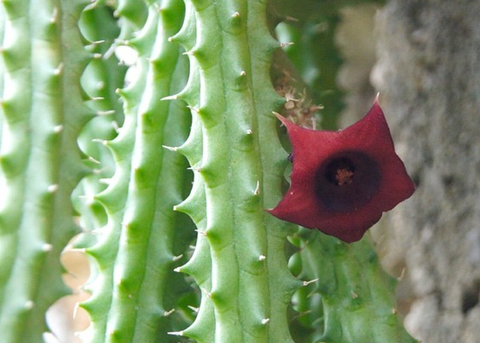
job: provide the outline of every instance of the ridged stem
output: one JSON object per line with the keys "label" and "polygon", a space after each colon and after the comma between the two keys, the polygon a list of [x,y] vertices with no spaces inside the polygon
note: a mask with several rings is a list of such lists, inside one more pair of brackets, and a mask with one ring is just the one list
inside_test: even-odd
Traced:
{"label": "ridged stem", "polygon": [[[302,240],[300,254],[303,264],[302,278],[312,281],[307,292],[297,298],[300,308],[315,309],[322,306],[323,318],[312,318],[308,321],[313,332],[309,340],[332,343],[367,342],[377,343],[386,342],[411,343],[417,342],[405,330],[397,314],[395,292],[396,280],[384,271],[368,237],[354,244],[345,244],[336,239],[311,230],[302,229],[299,233]],[[321,295],[321,305],[314,303],[316,294]]]}
{"label": "ridged stem", "polygon": [[0,188],[2,192],[0,199],[0,256],[2,263],[0,274],[0,341],[8,343],[19,342],[42,342],[42,332],[48,331],[45,322],[45,312],[55,301],[68,292],[61,278],[60,252],[76,231],[70,197],[84,170],[76,143],[77,135],[89,116],[89,111],[83,103],[80,87],[80,75],[87,58],[77,27],[77,21],[85,2],[76,0],[10,1],[1,1],[0,12],[4,27],[1,48],[3,89],[1,96],[2,141],[0,155]]}
{"label": "ridged stem", "polygon": [[[176,271],[189,274],[195,281],[201,292],[201,299],[195,320],[187,329],[169,333],[173,336],[187,336],[201,343],[210,343],[214,341],[215,335],[215,319],[213,305],[210,297],[211,287],[211,259],[210,248],[207,238],[204,233],[206,229],[206,205],[204,180],[198,171],[201,165],[203,153],[203,141],[202,124],[198,116],[192,115],[192,125],[188,139],[184,144],[176,149],[180,153],[186,157],[194,173],[194,177],[192,189],[188,197],[181,203],[175,206],[175,210],[188,214],[197,228],[197,241],[192,256],[186,264],[176,269]],[[197,33],[195,10],[190,2],[186,0],[186,14],[182,28],[175,36],[168,38],[172,44],[181,43],[187,52],[195,46]],[[187,85],[178,95],[172,95],[170,100],[175,101],[180,97],[186,101],[194,108],[200,100],[200,85],[199,72],[197,60],[189,53],[190,74]]]}
{"label": "ridged stem", "polygon": [[99,203],[94,201],[94,195],[106,189],[109,178],[113,175],[115,167],[112,155],[106,146],[100,142],[115,138],[124,119],[122,105],[115,91],[119,88],[123,87],[124,79],[127,68],[121,65],[114,54],[114,42],[120,33],[118,22],[113,16],[113,8],[98,4],[85,10],[82,14],[79,24],[85,39],[89,41],[86,47],[95,58],[87,66],[82,76],[82,86],[89,98],[87,104],[96,115],[83,129],[78,139],[79,146],[86,155],[85,163],[91,168],[91,173],[84,177],[76,189],[72,198],[76,208],[80,215],[80,224],[85,234],[78,236],[73,244],[77,248],[84,248],[92,244],[95,239],[94,230],[100,228],[106,224],[107,218],[104,208]]}
{"label": "ridged stem", "polygon": [[[210,246],[212,269],[212,287],[208,295],[214,308],[215,322],[214,342],[292,342],[288,329],[286,309],[290,300],[289,296],[297,284],[286,267],[284,252],[284,244],[287,231],[283,225],[265,213],[264,208],[273,205],[279,197],[282,169],[285,159],[276,134],[276,122],[271,112],[282,103],[274,91],[269,77],[270,65],[273,51],[280,45],[270,36],[266,21],[266,3],[259,1],[191,1],[194,10],[197,36],[193,47],[188,53],[197,62],[200,87],[200,99],[197,103],[185,98],[202,124],[203,149],[200,166],[197,170],[205,185],[206,213],[206,227],[203,233]],[[204,341],[209,332],[197,330],[196,335]],[[184,43],[187,38],[181,36],[180,40],[188,49],[189,45]],[[197,273],[192,266],[188,272]],[[192,209],[192,217],[197,209]]]}
{"label": "ridged stem", "polygon": [[173,0],[164,0],[150,3],[147,23],[137,37],[126,43],[138,51],[137,77],[128,88],[118,91],[124,102],[125,121],[116,138],[104,143],[112,151],[116,164],[116,170],[107,189],[94,197],[105,207],[108,218],[107,226],[99,230],[99,242],[86,250],[98,265],[99,274],[89,287],[93,295],[83,306],[91,315],[92,325],[83,339],[87,342],[154,342],[172,339],[167,332],[176,330],[181,318],[174,312],[178,298],[183,294],[190,291],[182,276],[174,273],[173,269],[182,262],[182,256],[192,237],[186,221],[173,211],[173,205],[180,203],[188,178],[185,159],[181,156],[165,149],[162,145],[177,146],[182,144],[188,132],[190,122],[187,108],[180,103],[162,102],[162,98],[176,92],[183,87],[188,73],[188,67],[184,60],[179,61],[179,49],[166,40],[178,30],[183,20],[183,3]]}

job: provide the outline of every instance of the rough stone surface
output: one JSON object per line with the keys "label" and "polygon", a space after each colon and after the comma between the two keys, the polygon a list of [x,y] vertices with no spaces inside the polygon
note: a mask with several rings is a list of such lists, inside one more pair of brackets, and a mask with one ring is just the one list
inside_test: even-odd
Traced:
{"label": "rough stone surface", "polygon": [[378,45],[379,59],[372,76],[374,83],[381,94],[381,101],[396,141],[396,146],[417,186],[417,192],[388,217],[389,228],[386,240],[386,264],[401,266],[404,262],[414,298],[405,322],[410,332],[424,343],[480,343],[480,60],[480,2],[467,0],[452,1],[444,0],[390,0],[377,16],[377,28],[380,36]]}

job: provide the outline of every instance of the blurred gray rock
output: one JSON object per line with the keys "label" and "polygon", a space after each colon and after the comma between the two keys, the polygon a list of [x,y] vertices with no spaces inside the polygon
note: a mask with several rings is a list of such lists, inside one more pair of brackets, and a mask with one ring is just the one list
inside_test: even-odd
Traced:
{"label": "blurred gray rock", "polygon": [[389,216],[384,247],[386,263],[395,266],[405,265],[407,281],[411,286],[412,304],[405,321],[408,330],[424,343],[480,343],[480,64],[480,1],[460,0],[390,0],[377,16],[378,47],[379,59],[372,74],[373,83],[381,93],[381,103],[395,139],[397,149],[418,187],[413,197],[402,204]]}

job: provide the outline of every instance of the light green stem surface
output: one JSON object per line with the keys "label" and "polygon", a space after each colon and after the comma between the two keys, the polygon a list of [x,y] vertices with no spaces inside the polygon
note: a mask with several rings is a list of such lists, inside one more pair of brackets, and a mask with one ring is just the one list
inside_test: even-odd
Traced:
{"label": "light green stem surface", "polygon": [[0,118],[2,128],[0,158],[0,258],[2,262],[0,269],[0,341],[5,343],[42,342],[42,332],[48,331],[45,322],[45,312],[54,301],[68,293],[61,279],[60,253],[76,231],[70,197],[73,190],[84,172],[76,142],[78,133],[89,117],[89,111],[83,102],[80,86],[80,76],[88,55],[83,48],[77,26],[77,21],[85,2],[77,0],[2,1],[0,7],[3,29],[1,54],[2,62],[2,86]]}

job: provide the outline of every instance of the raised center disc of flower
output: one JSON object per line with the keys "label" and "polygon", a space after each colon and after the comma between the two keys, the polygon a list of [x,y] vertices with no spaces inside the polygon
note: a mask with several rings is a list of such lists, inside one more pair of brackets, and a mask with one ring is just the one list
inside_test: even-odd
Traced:
{"label": "raised center disc of flower", "polygon": [[338,186],[342,186],[347,185],[352,183],[355,173],[355,167],[351,160],[344,158],[334,159],[327,167],[326,170],[326,174],[327,180],[334,184]]}
{"label": "raised center disc of flower", "polygon": [[354,173],[351,171],[347,169],[337,169],[335,177],[336,180],[338,185],[341,186],[348,184],[350,184],[352,181]]}

